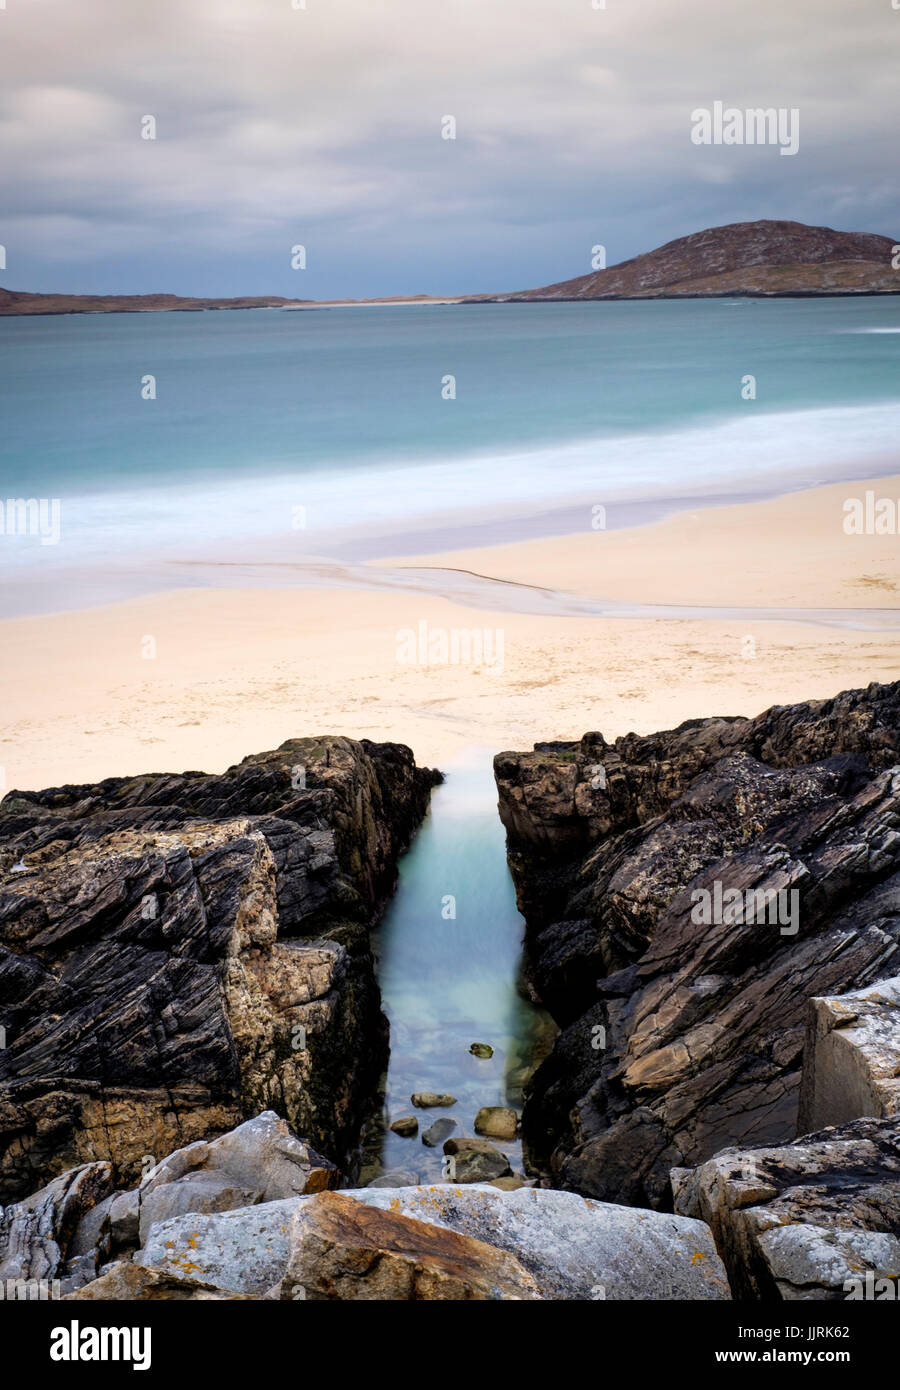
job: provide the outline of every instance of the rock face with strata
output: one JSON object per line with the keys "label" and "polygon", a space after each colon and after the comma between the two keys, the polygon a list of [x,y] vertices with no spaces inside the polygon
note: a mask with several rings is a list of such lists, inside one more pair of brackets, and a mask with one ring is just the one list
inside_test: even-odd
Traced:
{"label": "rock face with strata", "polygon": [[332,1159],[343,1162],[386,1056],[386,1032],[367,934],[394,888],[397,857],[412,837],[438,775],[418,768],[404,746],[326,737],[288,741],[275,751],[248,758],[219,777],[193,773],[122,778],[34,793],[10,792],[0,805],[0,1020],[7,1044],[0,1052],[0,1201],[14,1201],[76,1164],[110,1161],[123,1187],[172,1150],[219,1133],[270,1107]]}
{"label": "rock face with strata", "polygon": [[900,1282],[900,1115],[886,1120],[862,1119],[840,1128],[831,1127],[781,1147],[727,1150],[693,1170],[677,1170],[671,1175],[677,1213],[708,1222],[726,1267],[735,1299],[835,1300],[866,1296],[866,1275],[873,1290],[881,1280],[892,1281],[894,1299]]}
{"label": "rock face with strata", "polygon": [[[797,1133],[800,1073],[809,998],[868,988],[898,972],[900,951],[900,684],[845,692],[832,700],[772,709],[755,719],[693,720],[669,732],[608,742],[592,733],[577,743],[538,744],[532,754],[498,754],[495,771],[520,907],[526,918],[532,985],[563,1029],[551,1055],[539,1068],[528,1089],[522,1124],[529,1160],[562,1186],[605,1200],[666,1208],[671,1202],[669,1169],[701,1163],[728,1145],[789,1143]],[[702,889],[714,902],[717,890],[771,895],[769,911],[721,912],[719,921],[704,920]],[[774,918],[780,890],[785,915]]]}

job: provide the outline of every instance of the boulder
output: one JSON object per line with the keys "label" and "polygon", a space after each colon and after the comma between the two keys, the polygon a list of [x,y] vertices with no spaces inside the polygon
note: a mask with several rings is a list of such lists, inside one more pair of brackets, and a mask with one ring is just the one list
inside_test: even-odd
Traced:
{"label": "boulder", "polygon": [[292,1219],[289,1259],[280,1290],[283,1299],[411,1301],[463,1301],[536,1300],[541,1298],[535,1280],[514,1255],[494,1245],[389,1209],[369,1206],[344,1193],[329,1192],[297,1205]]}
{"label": "boulder", "polygon": [[900,976],[833,998],[815,998],[810,1000],[800,1093],[798,1129],[802,1134],[867,1116],[884,1117],[900,1114]]}
{"label": "boulder", "polygon": [[[304,1298],[302,1279],[286,1277],[294,1248],[294,1217],[301,1209],[339,1197],[399,1217],[443,1228],[513,1256],[532,1277],[542,1299],[727,1299],[731,1294],[709,1227],[701,1220],[595,1202],[570,1193],[533,1188],[505,1191],[489,1186],[415,1186],[404,1188],[367,1188],[295,1198],[222,1214],[177,1217],[154,1227],[137,1263],[177,1277],[194,1279],[217,1288],[261,1297],[276,1288],[284,1299]],[[370,1246],[348,1239],[343,1247],[347,1255],[346,1270],[364,1286],[364,1269],[378,1257]],[[322,1241],[323,1263],[313,1277],[310,1296],[331,1297],[325,1278],[337,1277],[336,1266]],[[322,1232],[318,1215],[303,1220],[298,1229]],[[416,1233],[407,1233],[390,1248],[408,1256],[414,1252],[402,1242]],[[412,1279],[408,1264],[396,1278]]]}
{"label": "boulder", "polygon": [[196,1143],[171,1154],[147,1174],[138,1191],[140,1211],[140,1238],[143,1242],[154,1223],[185,1212],[217,1212],[313,1192],[338,1184],[338,1169],[292,1133],[285,1121],[269,1110],[213,1141]]}
{"label": "boulder", "polygon": [[671,1174],[676,1213],[707,1221],[726,1267],[736,1299],[836,1300],[865,1296],[857,1287],[868,1280],[892,1279],[895,1298],[900,1270],[900,1114],[887,1119],[863,1119],[808,1135],[789,1145],[748,1149],[732,1148],[692,1170],[677,1170]]}
{"label": "boulder", "polygon": [[568,1192],[530,1188],[502,1192],[490,1185],[460,1188],[440,1185],[384,1194],[368,1190],[352,1193],[356,1199],[422,1221],[432,1222],[511,1252],[534,1277],[544,1300],[640,1300],[673,1299],[728,1300],[731,1292],[708,1226],[700,1220],[596,1202]]}
{"label": "boulder", "polygon": [[412,1093],[410,1100],[413,1105],[418,1108],[428,1108],[449,1107],[457,1103],[457,1098],[448,1093],[440,1093],[424,1091]]}
{"label": "boulder", "polygon": [[282,1278],[288,1262],[291,1219],[297,1203],[309,1198],[289,1198],[217,1214],[190,1214],[173,1217],[152,1227],[142,1249],[134,1256],[135,1263],[180,1278],[193,1278],[229,1291],[261,1296]]}
{"label": "boulder", "polygon": [[0,1052],[0,1202],[14,1201],[61,1172],[89,1161],[113,1161],[121,1186],[136,1183],[147,1165],[180,1146],[221,1133],[260,1110],[272,1108],[339,1162],[352,1148],[387,1055],[387,1037],[368,934],[394,887],[397,859],[423,815],[436,774],[417,768],[408,748],[327,737],[292,740],[214,776],[197,773],[132,777],[30,793],[10,791],[0,804],[0,1016],[7,1042]]}

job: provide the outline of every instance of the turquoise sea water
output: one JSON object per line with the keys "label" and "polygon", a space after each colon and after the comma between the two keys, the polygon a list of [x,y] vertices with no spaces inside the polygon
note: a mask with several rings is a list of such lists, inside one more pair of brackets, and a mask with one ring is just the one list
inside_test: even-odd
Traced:
{"label": "turquoise sea water", "polygon": [[[433,792],[431,809],[401,865],[398,891],[374,938],[384,1008],[390,1022],[391,1053],[383,1111],[367,1136],[365,1180],[379,1169],[401,1169],[426,1182],[441,1179],[442,1146],[429,1147],[421,1137],[438,1117],[449,1116],[456,1122],[456,1134],[474,1135],[474,1117],[481,1106],[502,1105],[521,1111],[523,1082],[555,1031],[547,1015],[529,1003],[517,986],[523,928],[505,858],[505,833],[499,818],[489,750],[453,762],[444,783]],[[458,1103],[448,1108],[414,1110],[410,1098],[414,1091],[450,1092]],[[390,1121],[413,1114],[419,1118],[419,1134],[404,1139],[389,1130]],[[516,1171],[521,1171],[521,1144],[494,1140]],[[495,1049],[492,1058],[479,1059],[468,1050],[477,1041]]]}
{"label": "turquoise sea water", "polygon": [[[2,536],[5,612],[75,606],[153,588],[228,581],[216,565],[355,560],[573,530],[590,524],[592,506],[603,504],[615,526],[677,499],[753,495],[873,472],[894,462],[900,423],[900,298],[503,305],[15,318],[0,319],[0,496],[60,499],[60,543],[43,545],[38,535]],[[756,377],[756,400],[741,399],[745,376]],[[156,399],[141,398],[152,375]]]}

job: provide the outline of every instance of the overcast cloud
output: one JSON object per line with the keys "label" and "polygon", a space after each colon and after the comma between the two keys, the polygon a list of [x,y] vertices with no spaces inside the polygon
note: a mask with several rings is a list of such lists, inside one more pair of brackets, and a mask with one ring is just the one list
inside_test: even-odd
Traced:
{"label": "overcast cloud", "polygon": [[[2,285],[33,290],[332,296],[518,289],[587,272],[594,243],[606,245],[609,264],[704,226],[760,217],[785,218],[892,235],[900,233],[898,181],[900,11],[886,0],[611,0],[604,11],[587,0],[307,0],[305,11],[284,0],[8,0],[0,15],[0,142],[5,172],[0,237],[8,255]],[[800,110],[800,152],[785,158],[773,147],[699,147],[690,143],[691,111],[718,100],[737,107],[794,107]],[[297,242],[307,247],[307,270],[291,270],[289,249]],[[157,119],[157,140],[140,138],[144,115]],[[457,139],[441,139],[441,119],[455,116]]]}

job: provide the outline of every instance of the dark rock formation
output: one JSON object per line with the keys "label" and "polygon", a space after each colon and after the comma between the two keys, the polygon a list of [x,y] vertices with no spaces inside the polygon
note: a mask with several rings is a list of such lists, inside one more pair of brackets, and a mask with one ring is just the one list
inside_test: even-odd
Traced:
{"label": "dark rock formation", "polygon": [[[832,700],[772,709],[757,718],[689,721],[674,731],[607,742],[591,733],[578,743],[537,745],[534,754],[498,754],[495,770],[520,906],[527,919],[533,986],[563,1028],[553,1052],[535,1074],[526,1097],[522,1128],[530,1161],[561,1185],[606,1200],[665,1207],[670,1204],[669,1169],[701,1163],[729,1144],[784,1144],[796,1136],[799,1077],[808,999],[864,987],[896,973],[900,960],[900,771],[900,683],[844,693]],[[743,907],[705,916],[700,889],[715,897],[738,889]]]}
{"label": "dark rock formation", "polygon": [[120,1185],[129,1185],[161,1157],[184,1144],[225,1131],[250,1115],[271,1107],[331,1158],[343,1162],[384,1061],[387,1037],[367,934],[395,886],[396,860],[422,817],[436,774],[418,768],[404,746],[328,737],[287,741],[280,749],[246,759],[219,777],[193,773],[115,779],[33,793],[10,792],[0,805],[0,1021],[6,1032],[0,1056],[0,1202],[22,1197],[67,1168],[99,1159],[113,1162]]}
{"label": "dark rock formation", "polygon": [[678,239],[612,267],[544,287],[511,294],[478,297],[498,302],[728,296],[745,295],[761,296],[899,293],[897,272],[892,268],[894,239],[874,234],[847,233],[790,221],[762,220],[710,228]]}

